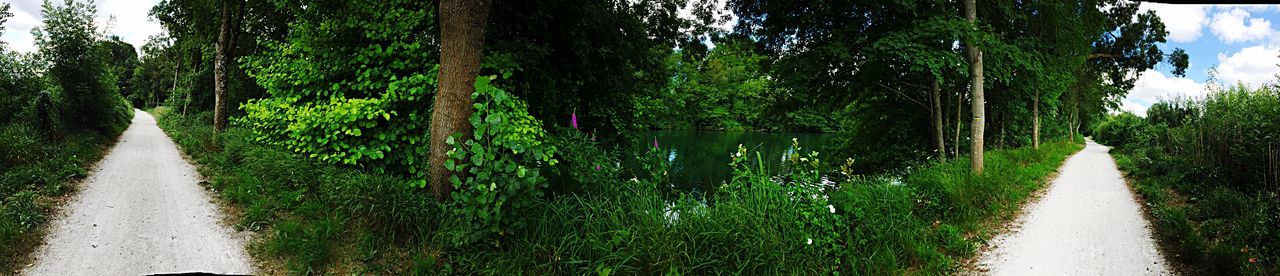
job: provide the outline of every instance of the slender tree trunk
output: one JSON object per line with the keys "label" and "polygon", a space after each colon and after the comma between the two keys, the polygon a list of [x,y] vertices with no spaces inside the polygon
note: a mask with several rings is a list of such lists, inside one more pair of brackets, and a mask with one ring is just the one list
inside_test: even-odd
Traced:
{"label": "slender tree trunk", "polygon": [[1076,137],[1078,133],[1078,127],[1080,123],[1079,112],[1080,92],[1079,91],[1073,96],[1072,111],[1071,119],[1069,124],[1071,136],[1071,142],[1074,142]]}
{"label": "slender tree trunk", "polygon": [[1039,109],[1040,97],[1040,93],[1039,89],[1035,89],[1035,97],[1033,100],[1033,149],[1039,149],[1040,141],[1040,113]]}
{"label": "slender tree trunk", "polygon": [[941,91],[938,83],[935,79],[933,82],[931,94],[932,106],[932,114],[934,127],[934,131],[933,133],[937,148],[937,153],[940,161],[945,162],[947,154],[944,137],[945,135],[942,109],[941,102]]}
{"label": "slender tree trunk", "polygon": [[[943,131],[941,136],[944,141],[943,146],[946,147],[945,141],[949,134],[952,125],[951,122],[952,119],[946,111],[947,106],[942,102],[940,111],[938,112],[942,114]],[[943,152],[943,156],[949,156],[953,153],[950,152],[957,146],[953,144],[950,148]],[[939,96],[940,101],[945,101],[946,99]]]}
{"label": "slender tree trunk", "polygon": [[238,0],[234,1],[223,1],[222,15],[218,40],[215,46],[214,80],[215,84],[214,131],[219,132],[225,129],[227,120],[226,103],[228,84],[228,78],[227,73],[230,60],[235,58],[231,56],[235,46],[234,42],[239,31],[239,22],[242,15],[243,1]]}
{"label": "slender tree trunk", "polygon": [[955,120],[954,141],[953,145],[954,151],[954,156],[958,159],[960,155],[960,136],[963,122],[962,117],[963,95],[963,91],[957,91],[956,103],[955,108],[956,106]]}
{"label": "slender tree trunk", "polygon": [[[174,62],[174,77],[170,95],[172,95],[166,100],[172,102],[171,98],[176,94],[180,73],[181,62],[177,59],[181,57],[175,57]],[[179,54],[174,56],[180,56]]]}
{"label": "slender tree trunk", "polygon": [[439,14],[441,37],[441,52],[439,76],[439,91],[435,98],[432,112],[430,136],[430,173],[432,190],[437,199],[443,200],[449,196],[453,187],[449,180],[451,173],[443,166],[447,158],[446,152],[451,148],[446,142],[447,138],[455,133],[462,133],[464,137],[469,137],[472,129],[468,119],[473,111],[471,95],[474,91],[474,82],[478,72],[483,50],[485,26],[489,9],[489,1],[441,0],[439,8]]}
{"label": "slender tree trunk", "polygon": [[[971,172],[975,175],[982,175],[984,166],[983,157],[983,147],[985,124],[985,108],[983,87],[984,83],[982,63],[982,53],[979,47],[971,41],[967,48],[968,55],[970,60],[970,74],[972,78],[971,88],[972,102],[972,109],[973,119],[971,125],[971,133],[972,137],[971,146]],[[966,19],[976,26],[976,5],[975,0],[966,0],[964,4]]]}

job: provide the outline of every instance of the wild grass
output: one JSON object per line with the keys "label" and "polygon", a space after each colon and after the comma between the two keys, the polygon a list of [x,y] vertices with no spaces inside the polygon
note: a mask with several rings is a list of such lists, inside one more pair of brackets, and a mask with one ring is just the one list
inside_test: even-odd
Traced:
{"label": "wild grass", "polygon": [[[1122,122],[1117,118],[1108,119],[1119,123],[1100,124],[1096,129],[1112,132],[1116,149],[1117,163],[1131,180],[1131,185],[1144,197],[1162,247],[1188,274],[1269,275],[1280,274],[1280,227],[1280,153],[1276,138],[1280,136],[1280,90],[1273,86],[1254,88],[1237,85],[1224,88],[1215,88],[1203,99],[1179,99],[1153,104],[1145,119],[1130,116]],[[1123,131],[1113,126],[1124,125]]]}
{"label": "wild grass", "polygon": [[1040,149],[989,150],[985,176],[969,176],[967,160],[925,166],[902,178],[900,183],[869,181],[845,183],[820,191],[829,202],[793,197],[798,190],[778,178],[782,172],[759,172],[726,184],[708,201],[673,195],[657,180],[618,174],[594,178],[590,188],[540,198],[524,219],[528,227],[481,243],[451,246],[443,235],[459,221],[439,212],[426,190],[408,187],[407,180],[355,168],[322,164],[276,146],[258,143],[252,133],[236,126],[214,136],[206,113],[180,117],[162,108],[155,111],[162,127],[196,160],[212,188],[242,211],[237,226],[264,234],[252,251],[259,259],[282,260],[287,271],[298,273],[453,274],[603,274],[827,274],[835,272],[860,274],[949,273],[958,269],[957,259],[970,257],[997,225],[1010,218],[1018,208],[1070,154],[1082,148],[1079,144],[1047,143]]}
{"label": "wild grass", "polygon": [[1274,193],[1244,193],[1208,179],[1201,175],[1207,174],[1211,177],[1221,174],[1210,167],[1200,166],[1166,157],[1164,161],[1156,161],[1181,168],[1167,170],[1159,174],[1153,174],[1148,156],[1132,153],[1116,154],[1117,163],[1131,180],[1131,184],[1144,199],[1153,220],[1157,237],[1162,247],[1185,273],[1228,275],[1269,275],[1277,272],[1276,264],[1280,259],[1280,232],[1275,231],[1280,225],[1280,200]]}
{"label": "wild grass", "polygon": [[16,122],[0,126],[0,195],[0,274],[12,273],[41,238],[39,229],[48,222],[50,214],[53,210],[55,199],[66,194],[74,189],[73,182],[86,176],[90,165],[100,159],[114,139],[92,132],[82,132],[70,133],[51,138],[28,124]]}

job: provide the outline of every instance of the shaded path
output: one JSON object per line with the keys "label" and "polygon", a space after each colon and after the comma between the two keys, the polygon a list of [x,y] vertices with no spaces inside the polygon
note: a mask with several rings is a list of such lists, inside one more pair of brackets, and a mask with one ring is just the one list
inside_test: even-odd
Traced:
{"label": "shaded path", "polygon": [[1089,141],[1086,148],[1067,160],[1044,197],[1030,205],[1019,219],[1021,228],[998,236],[990,242],[991,248],[980,257],[979,268],[993,275],[1155,275],[1171,273],[1157,249],[1141,210],[1108,152],[1110,148]]}
{"label": "shaded path", "polygon": [[103,159],[82,185],[81,190],[64,210],[65,215],[52,223],[46,244],[35,254],[35,263],[22,273],[34,275],[131,275],[175,272],[252,273],[251,266],[240,240],[233,238],[230,230],[218,223],[221,216],[216,205],[199,185],[197,172],[180,154],[174,143],[157,126],[154,118],[148,113],[136,111],[132,122],[113,149]]}

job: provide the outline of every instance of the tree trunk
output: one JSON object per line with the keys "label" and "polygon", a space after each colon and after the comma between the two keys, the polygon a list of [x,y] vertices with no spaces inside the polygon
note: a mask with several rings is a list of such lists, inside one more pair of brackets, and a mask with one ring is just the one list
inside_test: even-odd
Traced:
{"label": "tree trunk", "polygon": [[931,94],[932,106],[932,110],[934,129],[933,133],[935,138],[938,156],[940,161],[945,162],[947,154],[944,137],[945,135],[941,102],[940,88],[938,83],[935,79],[933,82]]}
{"label": "tree trunk", "polygon": [[[170,96],[166,100],[166,101],[172,102],[171,98],[176,94],[176,87],[177,89],[180,73],[180,67],[181,63],[179,59],[177,59],[181,57],[175,57],[174,60],[174,73],[175,71],[172,87]],[[176,54],[175,54],[175,56],[181,56]],[[157,101],[158,103],[158,98]]]}
{"label": "tree trunk", "polygon": [[961,119],[962,115],[963,97],[963,91],[958,90],[956,100],[955,127],[953,149],[954,147],[954,156],[958,159],[960,155],[960,138],[963,120]]}
{"label": "tree trunk", "polygon": [[1070,136],[1070,141],[1074,143],[1077,134],[1079,122],[1079,111],[1078,113],[1079,106],[1080,96],[1079,98],[1080,91],[1076,91],[1073,95],[1072,104],[1072,112],[1071,117],[1068,124]]}
{"label": "tree trunk", "polygon": [[[971,87],[973,119],[971,125],[971,133],[972,137],[971,146],[971,172],[975,175],[981,175],[983,171],[983,144],[985,125],[984,119],[985,113],[985,108],[983,87],[984,83],[982,63],[982,53],[979,47],[974,43],[970,43],[967,48],[968,55],[970,60],[970,72],[972,79]],[[966,19],[976,26],[976,5],[975,0],[965,0],[964,5]]]}
{"label": "tree trunk", "polygon": [[447,158],[446,152],[452,147],[445,142],[449,136],[459,132],[469,138],[472,128],[468,120],[473,111],[471,95],[474,91],[474,82],[478,74],[483,48],[485,26],[489,9],[489,1],[441,0],[439,8],[439,14],[441,37],[441,47],[439,77],[439,91],[435,98],[431,119],[430,142],[430,181],[432,190],[436,198],[442,200],[448,197],[453,187],[450,181],[451,172],[443,166]]}
{"label": "tree trunk", "polygon": [[231,55],[235,46],[234,42],[239,31],[239,22],[243,12],[241,11],[245,2],[237,0],[232,3],[232,1],[223,1],[222,15],[218,40],[215,46],[214,80],[215,84],[214,131],[219,132],[226,128],[227,113],[226,110],[226,96],[228,87],[227,72],[230,61],[233,57]]}
{"label": "tree trunk", "polygon": [[1035,97],[1033,100],[1033,149],[1039,149],[1040,141],[1040,114],[1039,109],[1040,97],[1040,93],[1039,89],[1035,89]]}

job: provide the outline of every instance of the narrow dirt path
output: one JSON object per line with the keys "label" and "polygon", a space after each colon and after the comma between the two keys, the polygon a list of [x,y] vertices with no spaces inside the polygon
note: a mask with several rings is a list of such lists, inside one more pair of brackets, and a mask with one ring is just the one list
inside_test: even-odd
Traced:
{"label": "narrow dirt path", "polygon": [[1085,149],[1071,157],[1063,166],[1044,197],[1027,207],[1026,212],[1019,218],[1020,228],[998,236],[990,242],[991,249],[984,252],[979,261],[979,269],[992,275],[1157,275],[1170,273],[1150,234],[1148,223],[1142,215],[1141,210],[1108,152],[1110,148],[1089,141]]}
{"label": "narrow dirt path", "polygon": [[23,272],[30,275],[134,275],[158,273],[199,272],[249,274],[252,270],[240,240],[232,237],[230,230],[219,224],[220,213],[207,194],[199,185],[197,172],[180,154],[176,146],[156,124],[155,119],[147,112],[135,111],[135,117],[114,148],[108,153],[82,185],[81,190],[64,211],[64,215],[51,224],[51,231],[45,245],[36,254],[35,263]]}

